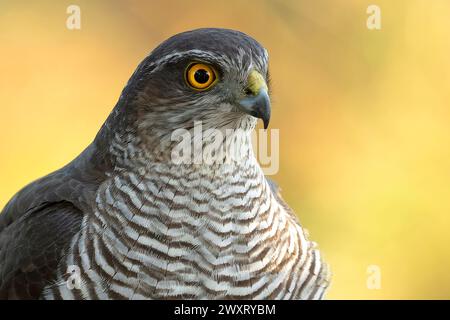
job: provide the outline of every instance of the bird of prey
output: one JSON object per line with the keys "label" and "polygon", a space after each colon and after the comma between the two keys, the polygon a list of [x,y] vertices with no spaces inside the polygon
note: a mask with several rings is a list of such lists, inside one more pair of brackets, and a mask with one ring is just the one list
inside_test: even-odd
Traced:
{"label": "bird of prey", "polygon": [[[260,118],[266,128],[270,118],[270,100],[268,80],[268,53],[258,42],[244,33],[226,29],[204,28],[178,34],[163,42],[142,61],[123,90],[118,102],[92,143],[75,159],[64,167],[26,186],[10,200],[0,215],[0,298],[5,299],[319,299],[323,297],[330,280],[329,271],[318,250],[298,221],[294,213],[283,200],[276,184],[266,178],[252,151],[251,133]],[[196,153],[218,141],[200,138],[215,129],[239,144],[239,157],[228,157],[231,152],[229,139],[219,140],[222,151],[213,162],[193,161],[176,161],[173,150],[180,146],[180,135],[174,140],[174,132],[187,132],[189,145],[202,141],[191,152]],[[202,125],[200,131],[195,129],[198,122]]]}

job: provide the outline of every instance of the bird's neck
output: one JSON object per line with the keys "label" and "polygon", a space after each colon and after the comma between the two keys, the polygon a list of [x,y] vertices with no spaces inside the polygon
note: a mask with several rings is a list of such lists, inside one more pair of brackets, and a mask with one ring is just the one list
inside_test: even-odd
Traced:
{"label": "bird's neck", "polygon": [[203,128],[195,124],[193,128],[175,130],[169,134],[156,138],[152,136],[138,135],[133,131],[114,135],[108,151],[110,157],[114,159],[114,171],[132,171],[138,168],[165,167],[171,170],[212,172],[210,173],[215,174],[229,170],[247,170],[248,168],[259,167],[254,155],[252,145],[252,130],[232,129],[228,128],[214,129]]}

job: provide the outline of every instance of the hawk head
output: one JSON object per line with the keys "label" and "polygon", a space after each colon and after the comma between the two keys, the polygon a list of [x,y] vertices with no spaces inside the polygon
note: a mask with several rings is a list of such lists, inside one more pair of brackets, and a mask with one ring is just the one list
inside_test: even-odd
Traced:
{"label": "hawk head", "polygon": [[267,83],[268,73],[268,53],[257,41],[243,33],[233,30],[208,28],[180,33],[163,42],[140,64],[128,84],[124,96],[132,100],[131,106],[144,126],[150,125],[166,129],[191,128],[194,121],[201,121],[204,126],[212,128],[231,128],[250,129],[254,128],[257,118],[261,118],[267,128],[270,118],[270,102]]}
{"label": "hawk head", "polygon": [[255,128],[258,118],[262,120],[266,129],[270,119],[270,103],[268,83],[268,53],[257,41],[241,32],[225,29],[213,29],[209,28],[190,31],[178,34],[166,40],[151,52],[140,64],[127,84],[107,126],[115,128],[116,133],[122,136],[126,134],[138,138],[152,148],[159,144],[161,149],[170,144],[169,137],[177,129],[192,130],[196,123],[201,123],[202,130],[213,129],[225,130],[229,129],[250,132]]}

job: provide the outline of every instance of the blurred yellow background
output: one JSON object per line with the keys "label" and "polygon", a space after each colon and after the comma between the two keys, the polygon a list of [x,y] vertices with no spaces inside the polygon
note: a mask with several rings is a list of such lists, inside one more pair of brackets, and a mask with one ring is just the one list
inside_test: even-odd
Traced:
{"label": "blurred yellow background", "polygon": [[[280,172],[275,178],[282,187],[284,196],[320,246],[333,271],[333,280],[328,299],[413,299],[450,298],[450,89],[450,2],[445,0],[310,1],[288,0],[210,1],[109,1],[105,0],[49,1],[2,1],[0,5],[0,208],[25,184],[60,167],[72,159],[88,145],[115,104],[123,87],[137,65],[159,42],[178,32],[200,27],[223,27],[241,30],[259,40],[270,52],[273,87],[273,114],[271,128],[280,128]],[[71,31],[66,28],[67,8],[71,3],[81,6],[82,30]],[[371,3],[381,7],[382,30],[367,30],[367,8]],[[381,271],[381,289],[367,289],[368,265],[378,265]]]}

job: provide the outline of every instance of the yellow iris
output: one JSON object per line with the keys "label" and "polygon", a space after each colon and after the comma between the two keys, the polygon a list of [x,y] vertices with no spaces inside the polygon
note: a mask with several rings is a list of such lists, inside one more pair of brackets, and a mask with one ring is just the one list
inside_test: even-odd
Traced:
{"label": "yellow iris", "polygon": [[217,79],[217,75],[215,69],[211,66],[206,64],[200,63],[195,63],[190,65],[187,69],[186,74],[186,80],[189,86],[196,90],[202,91],[207,89],[211,87],[215,83]]}

